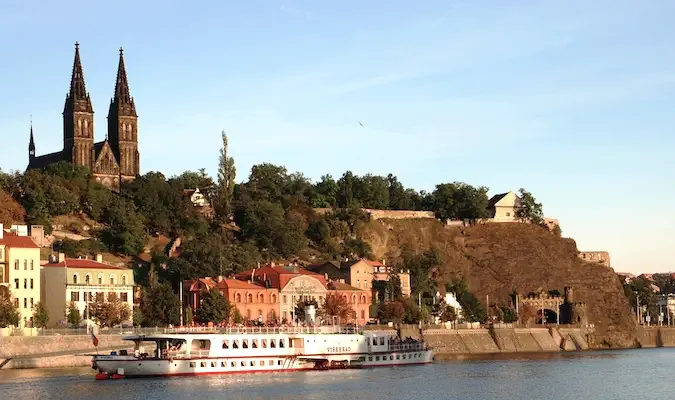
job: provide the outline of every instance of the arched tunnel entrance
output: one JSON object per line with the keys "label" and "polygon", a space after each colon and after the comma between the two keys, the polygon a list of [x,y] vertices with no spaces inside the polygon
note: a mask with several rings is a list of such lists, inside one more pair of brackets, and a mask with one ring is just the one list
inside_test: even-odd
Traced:
{"label": "arched tunnel entrance", "polygon": [[537,324],[554,324],[558,322],[558,314],[554,311],[550,309],[544,309],[544,317],[542,322],[542,311],[540,308],[537,312],[536,321]]}

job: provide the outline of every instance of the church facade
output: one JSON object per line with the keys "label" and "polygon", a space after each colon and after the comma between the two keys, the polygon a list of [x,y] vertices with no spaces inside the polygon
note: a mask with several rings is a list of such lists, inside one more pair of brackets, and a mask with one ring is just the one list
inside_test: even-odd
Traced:
{"label": "church facade", "polygon": [[104,141],[94,142],[94,111],[90,97],[86,89],[78,42],[76,43],[70,90],[66,97],[63,113],[63,151],[37,156],[33,130],[31,126],[29,145],[29,164],[27,169],[41,169],[60,161],[67,161],[90,169],[95,180],[114,190],[118,190],[122,182],[132,180],[140,174],[140,160],[138,148],[138,118],[134,100],[131,96],[124,61],[123,51],[121,48],[114,94],[109,107],[107,134]]}

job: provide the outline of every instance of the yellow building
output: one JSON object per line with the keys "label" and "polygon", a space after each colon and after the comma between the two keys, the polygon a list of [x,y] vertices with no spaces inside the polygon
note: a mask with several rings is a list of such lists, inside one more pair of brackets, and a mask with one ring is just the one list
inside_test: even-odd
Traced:
{"label": "yellow building", "polygon": [[97,299],[107,299],[109,293],[113,293],[124,302],[128,303],[130,310],[133,309],[134,297],[134,280],[133,271],[129,268],[103,263],[101,255],[97,255],[95,260],[89,259],[74,259],[66,258],[61,252],[56,259],[43,266],[41,275],[43,291],[42,298],[50,316],[49,327],[67,327],[66,304],[73,301],[81,313],[83,320],[89,319],[87,307],[88,303]]}
{"label": "yellow building", "polygon": [[520,201],[517,195],[513,192],[508,192],[500,194],[494,196],[489,200],[488,207],[490,214],[490,218],[492,218],[494,222],[508,222],[517,221],[516,214]]}
{"label": "yellow building", "polygon": [[0,223],[0,290],[11,295],[19,312],[20,327],[31,327],[33,318],[33,305],[40,301],[40,247],[29,237],[6,231]]}

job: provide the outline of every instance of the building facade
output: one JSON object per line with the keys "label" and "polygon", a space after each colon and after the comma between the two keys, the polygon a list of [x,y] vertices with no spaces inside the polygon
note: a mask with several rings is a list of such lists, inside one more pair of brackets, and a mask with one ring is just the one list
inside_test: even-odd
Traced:
{"label": "building facade", "polygon": [[30,237],[6,231],[1,223],[0,226],[0,295],[10,297],[19,313],[19,327],[32,327],[33,315],[33,306],[40,301],[41,286],[40,277],[40,248]]}
{"label": "building facade", "polygon": [[30,129],[28,169],[41,169],[60,161],[68,161],[76,165],[87,167],[91,170],[95,180],[112,189],[118,189],[121,182],[134,179],[140,172],[140,158],[138,148],[138,117],[134,100],[130,95],[129,87],[122,49],[120,51],[116,82],[113,97],[109,106],[107,134],[104,141],[94,142],[94,109],[85,82],[78,44],[76,43],[74,61],[69,92],[66,97],[63,113],[63,150],[53,153],[36,157],[36,147],[32,125]]}
{"label": "building facade", "polygon": [[66,258],[61,252],[57,258],[43,266],[41,275],[42,287],[42,298],[49,313],[49,327],[67,327],[66,308],[68,303],[73,302],[81,313],[83,321],[90,319],[88,307],[89,303],[95,301],[105,301],[111,293],[116,295],[119,299],[128,304],[130,311],[134,306],[134,277],[131,269],[102,262],[101,256],[97,254],[96,259],[76,259]]}

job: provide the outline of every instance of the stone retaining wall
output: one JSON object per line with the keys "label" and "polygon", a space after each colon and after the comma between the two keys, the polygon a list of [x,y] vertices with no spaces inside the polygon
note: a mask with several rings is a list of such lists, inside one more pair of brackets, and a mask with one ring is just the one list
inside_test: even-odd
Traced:
{"label": "stone retaining wall", "polygon": [[[0,358],[4,359],[21,356],[34,355],[39,356],[62,352],[95,352],[97,348],[93,345],[90,335],[74,336],[20,336],[0,337]],[[126,348],[130,347],[130,342],[126,341],[122,341],[120,335],[102,335],[98,337],[99,341],[99,348],[104,348],[115,347]]]}

